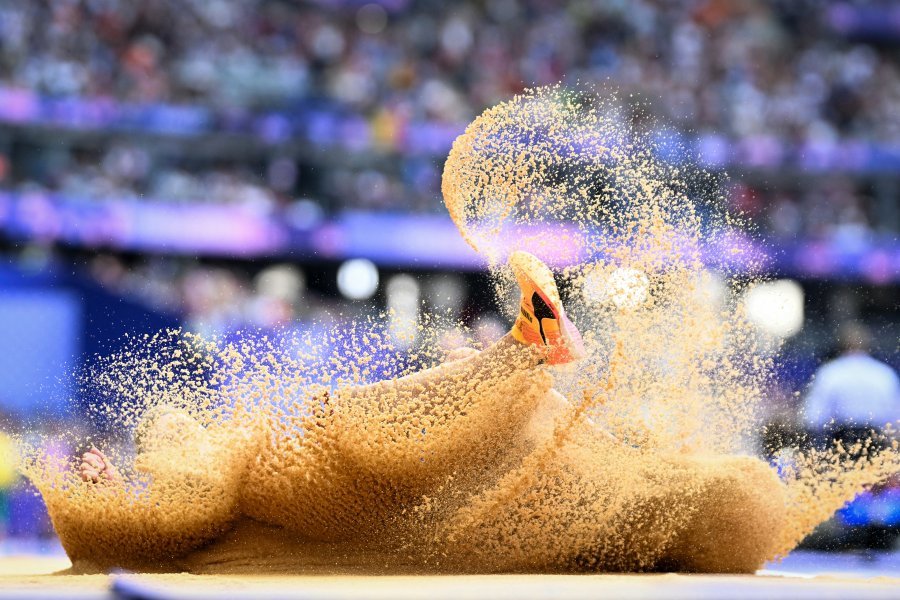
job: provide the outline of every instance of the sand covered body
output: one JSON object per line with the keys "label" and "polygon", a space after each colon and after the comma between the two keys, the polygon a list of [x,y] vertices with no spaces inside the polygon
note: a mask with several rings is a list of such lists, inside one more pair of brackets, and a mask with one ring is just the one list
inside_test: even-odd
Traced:
{"label": "sand covered body", "polygon": [[[315,393],[299,418],[307,428],[302,436],[284,427],[284,415],[229,412],[229,420],[207,424],[203,434],[163,440],[162,449],[139,453],[132,477],[119,484],[91,484],[51,475],[51,465],[32,472],[76,573],[90,573],[119,567],[140,571],[187,571],[195,573],[335,573],[554,572],[580,570],[646,570],[663,569],[751,572],[774,553],[783,486],[763,462],[748,457],[650,456],[623,444],[584,417],[575,417],[573,405],[551,387],[553,378],[530,350],[513,344],[493,350],[494,359],[464,358],[438,367],[440,387],[407,395],[393,391],[395,380],[336,394]],[[697,537],[716,551],[699,555]],[[696,527],[699,521],[713,523],[705,529]]]}
{"label": "sand covered body", "polygon": [[544,366],[536,353],[514,343],[491,346],[480,354],[444,363],[435,343],[448,324],[424,320],[410,338],[376,318],[340,331],[272,339],[207,340],[179,332],[136,340],[131,348],[98,364],[89,381],[125,439],[161,406],[191,416],[184,434],[150,449],[125,446],[113,456],[123,475],[118,485],[83,483],[71,463],[58,462],[37,447],[25,452],[23,470],[43,495],[60,538],[76,569],[188,570],[195,573],[306,572],[345,568],[387,573],[637,571],[751,572],[788,550],[863,488],[897,469],[897,448],[860,447],[798,456],[784,482],[756,453],[757,409],[769,384],[776,354],[745,317],[740,297],[747,278],[730,277],[727,264],[711,269],[705,248],[737,226],[710,202],[697,202],[697,184],[655,158],[609,107],[546,88],[488,110],[457,140],[445,166],[443,199],[465,238],[491,261],[498,299],[507,298],[512,280],[504,261],[511,249],[524,249],[557,263],[567,311],[583,333],[589,357],[560,369]]}

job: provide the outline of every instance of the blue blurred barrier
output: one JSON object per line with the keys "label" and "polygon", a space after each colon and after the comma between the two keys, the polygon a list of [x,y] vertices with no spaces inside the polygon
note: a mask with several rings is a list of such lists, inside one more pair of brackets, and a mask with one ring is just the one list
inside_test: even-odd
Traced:
{"label": "blue blurred barrier", "polygon": [[75,376],[96,356],[114,353],[128,343],[128,335],[153,333],[180,325],[177,316],[149,309],[135,301],[111,294],[89,279],[72,274],[70,270],[56,269],[51,265],[34,272],[27,272],[11,265],[0,264],[0,410],[20,419],[66,413],[71,408],[108,399],[93,397],[91,391],[78,384]]}
{"label": "blue blurred barrier", "polygon": [[79,351],[81,308],[79,299],[70,292],[57,290],[0,289],[0,380],[0,409],[8,413],[23,416],[38,412],[61,413],[74,390],[72,378]]}
{"label": "blue blurred barrier", "polygon": [[876,493],[869,491],[861,493],[850,503],[837,513],[837,520],[847,526],[858,526],[873,525],[893,527],[900,526],[900,489],[891,488]]}
{"label": "blue blurred barrier", "polygon": [[[280,213],[264,214],[238,205],[178,204],[131,198],[112,201],[74,199],[49,194],[0,192],[0,231],[15,240],[43,240],[90,248],[106,248],[186,255],[342,260],[362,256],[383,265],[418,268],[483,269],[486,260],[465,243],[453,222],[446,216],[399,213],[346,212],[329,219],[318,219],[299,228]],[[838,237],[768,245],[737,230],[707,241],[700,250],[708,265],[740,272],[765,272],[805,278],[835,278],[883,284],[900,281],[900,241],[889,235],[849,240]],[[505,244],[514,245],[515,240],[544,237],[559,229],[554,248],[544,248],[542,258],[557,265],[599,257],[587,255],[577,241],[582,235],[570,224],[548,223],[528,226],[514,225]],[[692,253],[698,249],[687,238],[675,252]],[[595,232],[588,232],[592,240],[603,239]]]}

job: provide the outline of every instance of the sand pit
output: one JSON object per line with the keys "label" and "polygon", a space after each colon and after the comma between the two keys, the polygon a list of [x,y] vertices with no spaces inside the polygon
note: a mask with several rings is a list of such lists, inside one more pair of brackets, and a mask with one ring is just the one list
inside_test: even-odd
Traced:
{"label": "sand pit", "polygon": [[[564,306],[584,335],[585,358],[555,367],[542,351],[508,336],[484,348],[446,357],[437,342],[451,333],[465,340],[466,327],[431,314],[413,329],[396,326],[389,313],[348,325],[325,324],[315,333],[263,337],[250,332],[220,340],[179,331],[141,336],[119,354],[99,359],[84,379],[95,414],[116,427],[100,444],[114,466],[82,480],[77,458],[53,456],[42,443],[22,447],[22,470],[41,493],[75,572],[135,571],[240,577],[337,574],[380,575],[641,572],[749,573],[787,552],[859,491],[898,470],[897,442],[795,453],[789,468],[775,469],[758,440],[758,411],[774,372],[778,348],[748,321],[742,298],[755,281],[717,258],[742,223],[726,214],[704,175],[666,164],[614,108],[585,95],[553,88],[534,91],[483,113],[455,143],[444,169],[444,200],[462,235],[489,260],[498,300],[518,325],[519,314],[559,328],[549,305]],[[553,289],[540,320],[522,307],[512,275],[540,262],[512,252],[526,249],[554,264],[563,299]],[[661,579],[576,579],[572,586],[594,581],[624,586]],[[435,585],[486,580],[416,579]],[[684,579],[704,588],[720,580]]]}
{"label": "sand pit", "polygon": [[80,576],[50,573],[66,566],[68,562],[60,558],[20,557],[0,559],[0,598],[55,598],[59,597],[92,599],[121,598],[170,599],[189,598],[282,598],[339,599],[346,598],[377,599],[432,598],[436,600],[467,598],[582,598],[586,597],[684,599],[742,598],[746,599],[813,598],[860,599],[895,598],[900,580],[882,576],[856,577],[846,575],[772,574],[752,576],[660,575],[517,575],[414,577],[330,576],[207,576],[183,574],[132,574]]}

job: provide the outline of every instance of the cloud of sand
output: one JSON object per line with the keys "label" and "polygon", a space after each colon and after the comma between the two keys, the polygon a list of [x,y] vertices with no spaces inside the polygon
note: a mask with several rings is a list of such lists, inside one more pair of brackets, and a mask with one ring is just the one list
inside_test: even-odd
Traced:
{"label": "cloud of sand", "polygon": [[[402,388],[391,382],[441,362],[437,341],[449,324],[426,320],[402,340],[377,317],[350,327],[270,340],[247,335],[224,342],[176,332],[137,339],[128,350],[98,362],[87,381],[97,395],[96,414],[116,423],[113,438],[105,443],[120,471],[120,481],[89,485],[76,476],[77,461],[56,461],[40,444],[24,451],[23,471],[42,493],[69,556],[104,567],[171,568],[171,560],[216,540],[243,518],[266,523],[298,539],[371,549],[382,566],[397,558],[433,570],[651,570],[749,571],[791,548],[859,490],[897,469],[896,449],[857,453],[840,448],[803,456],[785,482],[755,454],[759,412],[777,355],[746,318],[739,297],[748,279],[708,256],[743,252],[720,245],[741,224],[725,214],[710,175],[658,160],[655,146],[633,129],[617,104],[559,88],[542,88],[486,110],[456,141],[445,166],[443,192],[447,209],[467,241],[490,260],[499,301],[509,298],[512,280],[503,260],[514,249],[528,250],[556,265],[569,312],[584,334],[590,356],[572,368],[509,369],[532,359],[511,349],[496,352],[485,366],[464,360],[442,367],[440,384],[419,381]],[[205,434],[150,433],[166,441],[136,456],[130,437],[161,409],[187,415]],[[259,540],[243,543],[249,558]]]}

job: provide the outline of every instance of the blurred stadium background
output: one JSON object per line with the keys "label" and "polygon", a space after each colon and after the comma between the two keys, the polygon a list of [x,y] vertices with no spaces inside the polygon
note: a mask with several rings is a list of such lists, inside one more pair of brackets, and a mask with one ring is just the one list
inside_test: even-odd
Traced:
{"label": "blurred stadium background", "polygon": [[[846,2],[802,0],[582,0],[565,4],[544,0],[415,1],[157,0],[0,0],[0,417],[7,427],[29,426],[43,432],[83,426],[71,418],[81,399],[72,373],[92,355],[114,352],[124,338],[178,325],[215,334],[239,329],[326,326],[387,306],[416,313],[421,303],[451,311],[489,340],[507,327],[492,301],[479,258],[462,243],[440,200],[441,169],[452,141],[479,112],[528,86],[578,81],[615,87],[664,123],[672,160],[691,160],[716,173],[729,173],[725,191],[729,206],[752,219],[766,257],[761,266],[779,285],[762,290],[753,301],[769,334],[786,338],[780,377],[769,394],[767,442],[794,439],[813,426],[800,416],[808,384],[819,365],[838,354],[838,330],[867,327],[868,352],[895,369],[900,365],[900,6],[890,1]],[[847,508],[808,544],[832,547],[891,547],[900,525],[900,489],[888,485]],[[52,531],[38,499],[5,462],[0,467],[0,551],[52,545]]]}

